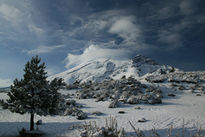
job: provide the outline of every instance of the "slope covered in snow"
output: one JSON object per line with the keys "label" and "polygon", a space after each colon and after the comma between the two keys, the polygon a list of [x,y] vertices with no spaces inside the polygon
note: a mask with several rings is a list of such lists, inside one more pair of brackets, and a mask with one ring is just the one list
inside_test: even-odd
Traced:
{"label": "slope covered in snow", "polygon": [[[125,129],[127,136],[132,136],[134,131],[128,122],[131,121],[135,127],[145,131],[146,136],[150,136],[150,133],[155,129],[162,137],[167,135],[168,129],[172,127],[173,136],[179,134],[179,128],[183,134],[184,128],[189,131],[188,136],[202,126],[202,133],[205,134],[205,98],[205,72],[184,72],[167,65],[161,65],[149,58],[138,55],[130,60],[124,60],[100,59],[88,62],[75,67],[59,74],[49,77],[50,80],[56,77],[61,77],[68,83],[72,83],[77,80],[81,82],[76,89],[71,90],[63,89],[59,91],[67,100],[73,99],[88,116],[84,121],[95,121],[97,125],[101,126],[105,125],[105,119],[111,116],[116,118],[118,122],[118,126]],[[40,127],[40,129],[45,132],[47,137],[54,136],[68,136],[72,137],[79,136],[79,130],[85,122],[77,119],[73,116],[65,114],[64,115],[48,116],[43,116],[35,115],[35,122],[40,119],[44,122]],[[0,136],[15,136],[22,127],[26,127],[28,130],[30,115],[28,114],[22,115],[5,110],[0,107]],[[118,99],[119,102],[117,108],[109,108],[110,104]],[[153,103],[153,97],[158,97],[163,100],[157,103]],[[6,99],[9,97],[4,93],[0,93],[0,99]],[[93,115],[95,111],[104,113],[101,115]],[[137,121],[142,119],[145,118],[147,122],[141,123]],[[90,80],[97,82],[91,83],[82,83]],[[123,111],[126,113],[118,113]],[[133,104],[132,98],[135,102]],[[123,77],[124,75],[128,78]]]}
{"label": "slope covered in snow", "polygon": [[119,79],[123,76],[129,77],[131,76],[137,79],[145,75],[146,74],[155,72],[159,73],[163,72],[164,73],[168,73],[173,71],[174,69],[173,67],[166,65],[161,65],[157,63],[153,60],[149,58],[145,57],[141,55],[136,55],[133,59],[129,60],[120,60],[104,59],[100,59],[87,62],[88,63],[81,64],[73,68],[61,73],[49,77],[49,79],[52,79],[56,77],[63,78],[66,82],[70,84],[75,82],[77,80],[82,82],[89,81],[93,81],[100,82],[106,79],[111,79],[109,78],[115,79]]}
{"label": "slope covered in snow", "polygon": [[[94,99],[76,99],[76,101],[84,106],[82,110],[89,114],[89,118],[84,121],[78,120],[74,117],[70,116],[41,116],[35,115],[35,121],[40,119],[43,121],[43,125],[40,126],[40,129],[46,133],[47,137],[53,136],[54,137],[58,136],[73,137],[79,136],[79,131],[78,127],[83,124],[87,121],[96,121],[97,125],[101,126],[105,125],[105,118],[112,116],[116,118],[118,122],[118,127],[122,129],[122,126],[130,137],[133,133],[133,130],[129,123],[130,120],[135,127],[144,130],[145,134],[149,137],[153,128],[163,137],[167,135],[168,129],[172,127],[172,134],[173,136],[179,133],[179,130],[185,130],[180,128],[184,127],[184,128],[192,133],[200,126],[204,129],[205,121],[205,103],[204,96],[197,96],[189,92],[172,91],[167,84],[164,88],[164,93],[172,92],[176,94],[176,97],[170,97],[166,96],[163,100],[163,104],[153,105],[138,104],[138,105],[121,104],[120,108],[108,108],[109,102],[107,101],[95,102]],[[28,114],[21,115],[16,113],[13,113],[7,110],[0,109],[0,136],[14,136],[18,134],[18,130],[23,127],[29,129],[29,123],[30,115]],[[96,111],[104,112],[104,115],[96,116],[91,114]],[[148,122],[142,123],[136,122],[142,118],[146,118]],[[1,93],[0,98],[3,99],[7,98],[6,93]],[[119,114],[118,111],[124,111],[124,114]],[[71,91],[61,91],[65,94]],[[139,107],[142,109],[135,109]],[[204,133],[204,130],[201,131]]]}

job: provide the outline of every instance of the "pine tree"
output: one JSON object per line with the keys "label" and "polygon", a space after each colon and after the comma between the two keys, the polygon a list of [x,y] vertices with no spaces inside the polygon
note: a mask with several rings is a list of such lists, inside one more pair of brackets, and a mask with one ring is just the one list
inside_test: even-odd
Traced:
{"label": "pine tree", "polygon": [[47,81],[47,75],[46,77],[47,72],[45,70],[45,63],[40,64],[41,59],[37,56],[36,57],[32,57],[31,61],[26,63],[24,71],[23,79],[20,80],[16,79],[14,81],[10,91],[8,94],[9,98],[7,101],[1,101],[1,103],[4,107],[2,108],[7,108],[12,112],[14,112],[22,114],[26,113],[30,113],[31,117],[30,118],[30,130],[34,130],[34,114],[43,115],[45,116],[49,114],[54,114],[56,113],[60,95],[57,91],[64,84],[62,79],[55,79],[49,83],[49,81]]}

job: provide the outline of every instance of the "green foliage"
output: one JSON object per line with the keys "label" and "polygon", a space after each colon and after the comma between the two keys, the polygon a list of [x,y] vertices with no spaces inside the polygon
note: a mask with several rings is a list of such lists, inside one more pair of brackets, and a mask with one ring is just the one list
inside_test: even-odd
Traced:
{"label": "green foliage", "polygon": [[19,131],[19,137],[26,137],[26,130],[27,129],[23,128]]}
{"label": "green foliage", "polygon": [[26,113],[42,115],[54,114],[57,109],[56,107],[58,106],[60,95],[57,91],[61,86],[66,85],[63,83],[63,79],[55,79],[50,82],[47,79],[47,73],[45,70],[45,63],[40,64],[41,60],[37,55],[36,57],[32,57],[31,61],[27,62],[25,66],[24,72],[23,79],[17,80],[19,79],[15,79],[12,86],[10,92],[8,92],[9,99],[5,101],[1,100],[0,103],[3,107],[3,108],[8,109],[12,112],[14,112],[22,114]]}
{"label": "green foliage", "polygon": [[51,114],[57,114],[58,112],[59,107],[58,106],[60,102],[61,98],[61,97],[60,93],[57,92],[61,87],[66,85],[63,81],[63,79],[62,78],[58,79],[57,78],[53,79],[50,83],[50,89],[51,95],[49,99],[48,99],[50,103],[50,107],[49,112]]}
{"label": "green foliage", "polygon": [[37,130],[30,132],[28,131],[24,128],[22,128],[19,132],[19,133],[18,137],[41,137],[45,134],[41,131],[37,131]]}

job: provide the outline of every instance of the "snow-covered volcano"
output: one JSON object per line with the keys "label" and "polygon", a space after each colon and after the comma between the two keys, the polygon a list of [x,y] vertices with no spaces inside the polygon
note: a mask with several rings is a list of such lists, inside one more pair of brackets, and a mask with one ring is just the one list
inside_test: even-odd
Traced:
{"label": "snow-covered volcano", "polygon": [[105,79],[111,79],[109,78],[115,79],[119,79],[123,76],[129,77],[131,76],[137,79],[147,74],[154,73],[167,73],[171,72],[176,69],[172,67],[167,65],[161,65],[149,58],[145,57],[141,55],[136,55],[133,59],[127,60],[123,60],[103,59],[98,59],[90,61],[86,63],[81,64],[71,69],[65,71],[61,73],[49,77],[49,79],[52,79],[56,77],[61,78],[63,78],[65,82],[69,83],[73,83],[77,80],[82,82],[89,81],[93,81],[100,82],[104,80]]}

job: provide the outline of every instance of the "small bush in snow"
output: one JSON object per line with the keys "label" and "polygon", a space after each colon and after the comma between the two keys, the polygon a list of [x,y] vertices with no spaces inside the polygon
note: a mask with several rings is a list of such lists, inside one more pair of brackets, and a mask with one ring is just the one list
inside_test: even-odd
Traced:
{"label": "small bush in snow", "polygon": [[101,127],[98,127],[95,121],[93,124],[91,122],[87,123],[85,123],[84,127],[83,125],[83,130],[81,131],[81,135],[79,136],[84,137],[125,137],[125,134],[124,129],[118,129],[117,120],[115,118],[111,117],[108,119],[106,119],[106,121],[105,126]]}
{"label": "small bush in snow", "polygon": [[17,137],[42,137],[44,134],[42,131],[38,130],[27,131],[25,128],[22,128],[19,132],[19,136]]}
{"label": "small bush in snow", "polygon": [[[186,137],[188,136],[189,137],[205,137],[205,133],[202,133],[202,127],[200,126],[196,132],[192,133],[191,133],[187,131],[186,130],[183,124],[182,127],[182,128],[177,131],[178,132],[173,133],[173,127],[171,126],[167,131],[166,135],[161,136],[155,129],[152,129],[151,133],[150,133],[149,137]],[[145,135],[144,133],[145,132],[139,129],[140,128],[136,129],[134,125],[129,121],[129,123],[134,131],[135,135],[131,137],[148,137],[148,136]]]}

